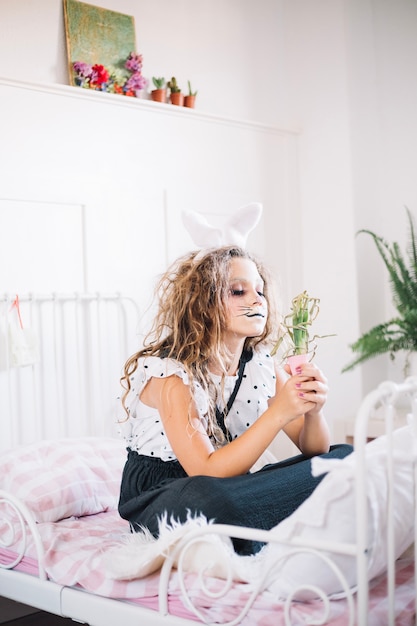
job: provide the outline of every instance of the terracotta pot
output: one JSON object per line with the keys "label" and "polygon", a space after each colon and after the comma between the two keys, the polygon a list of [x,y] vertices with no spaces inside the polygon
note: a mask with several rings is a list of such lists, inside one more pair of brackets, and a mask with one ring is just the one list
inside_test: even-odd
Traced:
{"label": "terracotta pot", "polygon": [[190,108],[194,108],[195,106],[195,102],[196,96],[194,95],[186,95],[184,98],[184,106]]}
{"label": "terracotta pot", "polygon": [[151,92],[151,97],[153,101],[155,101],[165,103],[167,102],[167,92],[165,88],[160,88],[162,89],[156,89],[152,91]]}
{"label": "terracotta pot", "polygon": [[291,373],[293,376],[296,372],[296,369],[300,364],[308,362],[308,354],[301,354],[299,355],[292,355],[288,357],[287,358],[287,363],[290,367]]}
{"label": "terracotta pot", "polygon": [[171,103],[175,105],[181,106],[183,105],[184,97],[182,93],[180,92],[174,92],[170,94],[170,99]]}

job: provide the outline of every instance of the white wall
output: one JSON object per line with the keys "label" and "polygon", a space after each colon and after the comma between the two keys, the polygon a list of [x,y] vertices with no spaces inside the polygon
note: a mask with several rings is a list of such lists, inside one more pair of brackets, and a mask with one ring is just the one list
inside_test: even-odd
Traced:
{"label": "white wall", "polygon": [[[275,203],[279,207],[280,219],[288,224],[293,233],[289,188],[294,177],[286,173],[295,169],[295,158],[290,159],[288,145],[296,142],[293,134],[253,124],[228,122],[181,108],[108,94],[96,93],[70,87],[36,88],[28,83],[0,81],[0,97],[4,114],[0,122],[3,150],[0,202],[0,262],[3,291],[87,291],[122,292],[138,300],[144,311],[149,303],[156,277],[175,258],[192,248],[193,244],[181,222],[181,210],[195,208],[217,220],[250,201],[257,200],[270,207]],[[278,268],[284,266],[288,252],[284,245],[273,258],[264,245],[267,216],[250,239],[252,248]],[[272,159],[279,182],[263,175]],[[291,281],[291,266],[281,280],[287,292]],[[21,119],[18,126],[8,123],[17,110]]]}
{"label": "white wall", "polygon": [[304,258],[302,275],[310,291],[315,290],[322,299],[321,319],[326,330],[333,329],[338,335],[338,343],[321,342],[319,355],[329,376],[331,393],[337,392],[335,404],[329,403],[333,415],[344,417],[354,412],[358,398],[386,378],[402,379],[403,356],[399,356],[394,366],[386,354],[349,373],[341,375],[340,370],[353,356],[348,347],[362,333],[378,323],[390,319],[394,313],[387,274],[371,240],[356,238],[357,229],[370,228],[387,238],[405,243],[407,223],[403,206],[407,205],[417,218],[417,189],[415,182],[417,159],[417,82],[414,77],[417,54],[417,3],[413,0],[314,0],[287,0],[282,7],[285,64],[284,75],[287,94],[285,121],[289,126],[296,125],[301,131],[299,145],[300,204]]}
{"label": "white wall", "polygon": [[[135,20],[137,48],[144,58],[143,74],[149,79],[153,76],[177,77],[179,85],[186,89],[188,78],[198,93],[198,108],[216,114],[280,125],[282,110],[275,93],[284,92],[281,76],[283,69],[280,9],[282,1],[270,0],[174,0],[99,0],[89,3],[133,16]],[[44,83],[68,84],[63,7],[63,0],[0,0],[0,76]]]}
{"label": "white wall", "polygon": [[319,340],[317,358],[330,381],[329,412],[334,417],[348,417],[354,413],[361,394],[359,373],[353,374],[348,381],[339,373],[349,358],[348,341],[358,333],[357,281],[355,272],[354,239],[354,207],[352,193],[349,111],[347,80],[344,2],[323,0],[313,2],[295,1],[285,3],[284,24],[286,59],[286,80],[288,88],[288,124],[299,124],[301,130],[299,156],[299,184],[301,219],[300,246],[303,256],[302,282],[299,287],[320,298],[319,334],[335,333],[336,337]]}
{"label": "white wall", "polygon": [[[355,229],[369,228],[388,240],[406,244],[408,227],[404,205],[408,207],[417,218],[417,189],[415,175],[417,168],[417,83],[415,79],[417,52],[417,3],[413,0],[352,0],[347,3],[348,60],[349,80]],[[390,320],[395,314],[392,302],[387,273],[371,239],[361,234],[355,242],[358,262],[360,317],[360,331],[364,332],[379,323]],[[398,381],[402,378],[403,359],[400,355],[393,366],[388,356],[384,355],[370,361],[362,368],[364,387],[367,391],[380,380],[393,377]]]}
{"label": "white wall", "polygon": [[[351,358],[348,346],[361,332],[381,319],[372,303],[381,303],[383,318],[390,305],[385,276],[378,261],[373,262],[369,243],[365,250],[354,237],[358,227],[384,227],[386,235],[404,233],[403,203],[417,211],[415,180],[416,162],[416,86],[413,80],[416,51],[416,3],[412,0],[259,0],[151,0],[102,0],[99,5],[135,16],[138,50],[144,54],[144,72],[150,76],[175,74],[182,85],[188,78],[199,91],[197,107],[207,113],[301,130],[296,150],[291,142],[288,148],[289,157],[298,159],[298,172],[286,172],[295,184],[286,186],[287,202],[294,212],[282,222],[279,192],[280,181],[273,156],[257,175],[262,176],[269,190],[264,227],[266,251],[273,262],[275,249],[285,245],[292,267],[279,268],[292,283],[291,294],[305,288],[321,298],[320,331],[338,333],[336,338],[321,341],[318,355],[331,387],[328,415],[339,418],[354,414],[362,394],[374,379],[385,379],[388,359],[371,364],[372,377],[365,368],[341,376],[340,369]],[[60,0],[0,0],[0,76],[38,82],[67,83],[62,4]],[[212,145],[200,162],[202,167],[215,167],[216,150]],[[295,250],[294,241],[301,243]]]}

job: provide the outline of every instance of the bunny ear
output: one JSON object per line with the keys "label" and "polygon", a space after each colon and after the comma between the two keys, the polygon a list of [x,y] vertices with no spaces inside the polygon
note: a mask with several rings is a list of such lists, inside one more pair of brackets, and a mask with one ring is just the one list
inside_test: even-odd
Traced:
{"label": "bunny ear", "polygon": [[240,208],[227,222],[222,228],[212,227],[202,215],[193,211],[183,211],[182,216],[183,222],[194,243],[201,248],[220,247],[224,245],[236,245],[241,247],[245,247],[247,238],[249,234],[259,222],[262,212],[262,205],[259,203],[253,203]]}
{"label": "bunny ear", "polygon": [[222,233],[220,229],[212,226],[208,223],[204,216],[194,211],[183,211],[182,216],[183,222],[193,241],[197,246],[202,248],[219,247],[222,245]]}
{"label": "bunny ear", "polygon": [[252,203],[240,208],[229,220],[224,230],[224,234],[225,244],[234,243],[244,248],[246,245],[247,238],[250,232],[256,227],[260,220],[262,212],[262,205],[259,203]]}

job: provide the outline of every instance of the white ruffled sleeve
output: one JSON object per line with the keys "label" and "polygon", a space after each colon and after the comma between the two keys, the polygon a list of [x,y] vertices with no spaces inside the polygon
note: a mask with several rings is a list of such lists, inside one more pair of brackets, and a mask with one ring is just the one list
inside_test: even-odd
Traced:
{"label": "white ruffled sleeve", "polygon": [[[137,368],[130,378],[131,387],[125,401],[126,406],[130,417],[134,418],[138,416],[137,413],[139,402],[139,398],[143,389],[151,378],[166,378],[174,375],[179,377],[185,385],[190,386],[189,377],[182,364],[174,359],[168,358],[162,358],[154,356],[148,356],[139,359]],[[208,399],[200,384],[195,383],[194,388],[194,398],[199,417],[205,425],[208,408]],[[120,419],[125,419],[126,415],[124,409],[122,408],[123,415]]]}

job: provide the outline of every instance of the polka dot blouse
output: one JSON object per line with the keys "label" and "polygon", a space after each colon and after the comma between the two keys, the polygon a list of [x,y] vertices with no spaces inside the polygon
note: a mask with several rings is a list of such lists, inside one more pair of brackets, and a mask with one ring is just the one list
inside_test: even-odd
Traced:
{"label": "polka dot blouse", "polygon": [[[131,389],[125,403],[129,411],[129,419],[119,423],[120,434],[125,438],[127,446],[141,454],[158,457],[165,461],[173,460],[176,458],[164,431],[163,424],[158,411],[142,403],[139,397],[147,382],[153,377],[162,378],[175,375],[181,378],[185,385],[189,385],[189,378],[180,362],[170,359],[151,356],[139,359],[137,369],[131,377]],[[243,379],[232,407],[224,422],[233,439],[243,433],[268,407],[267,400],[275,394],[275,374],[273,360],[266,351],[255,350],[251,360],[246,363]],[[217,391],[217,405],[221,411],[226,404],[236,382],[237,376],[228,376],[221,384],[221,377],[212,375]],[[205,417],[208,405],[208,400],[201,387],[197,386],[195,393],[196,406],[203,424],[207,423]],[[124,419],[122,413],[119,418]]]}

